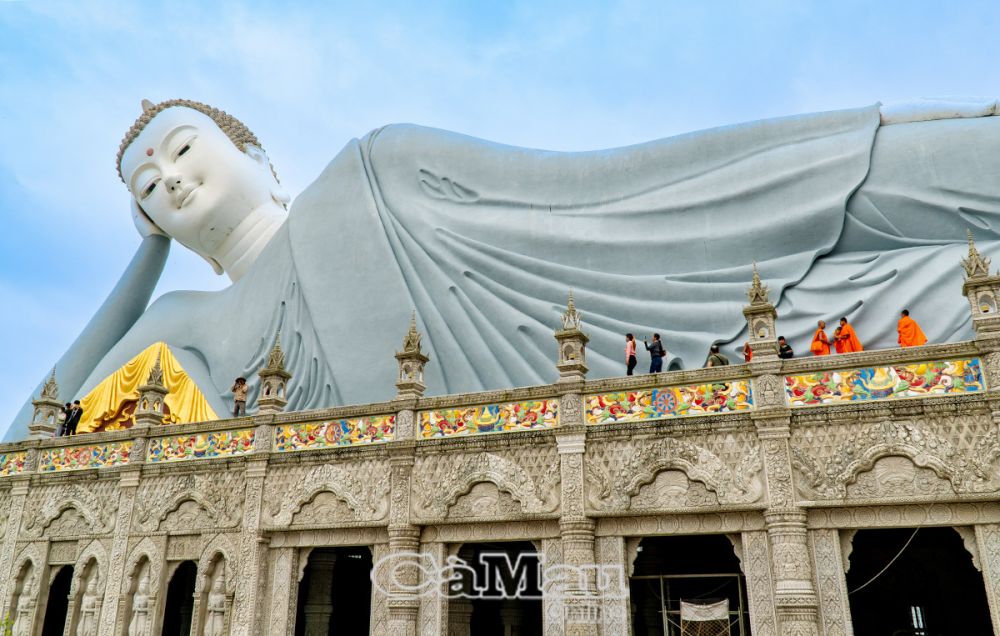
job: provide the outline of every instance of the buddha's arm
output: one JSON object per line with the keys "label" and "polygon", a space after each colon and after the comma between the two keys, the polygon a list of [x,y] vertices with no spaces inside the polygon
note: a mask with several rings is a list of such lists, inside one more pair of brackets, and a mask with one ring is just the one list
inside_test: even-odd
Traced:
{"label": "buddha's arm", "polygon": [[[170,239],[161,235],[151,235],[144,238],[135,255],[116,285],[80,334],[56,365],[56,374],[61,400],[68,401],[82,397],[75,394],[97,364],[135,323],[145,310],[163,270],[169,251]],[[21,409],[7,433],[5,439],[19,439],[26,436],[26,427],[32,411],[30,400]],[[41,382],[32,395],[37,397],[41,387]]]}

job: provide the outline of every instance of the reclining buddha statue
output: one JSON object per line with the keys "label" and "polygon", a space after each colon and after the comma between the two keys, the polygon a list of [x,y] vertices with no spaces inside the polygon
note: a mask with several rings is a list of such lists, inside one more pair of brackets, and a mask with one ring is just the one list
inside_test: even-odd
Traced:
{"label": "reclining buddha statue", "polygon": [[[82,396],[153,343],[165,342],[216,413],[224,413],[232,377],[255,378],[279,330],[291,374],[288,410],[391,399],[396,365],[393,354],[415,310],[430,360],[426,373],[429,393],[451,393],[552,382],[556,378],[554,330],[571,288],[589,336],[591,377],[618,375],[624,370],[624,333],[661,334],[669,353],[665,368],[698,367],[713,342],[735,350],[746,330],[741,308],[753,261],[777,298],[779,332],[804,354],[817,319],[851,318],[868,346],[893,345],[899,310],[908,307],[933,343],[971,335],[958,267],[970,228],[985,253],[996,251],[1000,216],[1000,123],[995,102],[919,102],[895,109],[873,106],[740,124],[612,150],[566,153],[516,148],[416,125],[389,125],[348,143],[291,206],[258,139],[237,118],[200,102],[175,100],[149,103],[122,142],[117,164],[143,241],[121,280],[55,369],[62,396]],[[173,240],[198,254],[233,283],[218,292],[175,291],[148,304]],[[16,418],[6,438],[24,438],[31,415],[30,401]]]}

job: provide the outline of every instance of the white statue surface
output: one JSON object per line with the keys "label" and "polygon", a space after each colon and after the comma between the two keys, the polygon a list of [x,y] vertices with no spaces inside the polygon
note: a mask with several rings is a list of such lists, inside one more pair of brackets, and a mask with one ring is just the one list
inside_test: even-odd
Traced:
{"label": "white statue surface", "polygon": [[30,567],[29,571],[26,573],[19,599],[16,612],[11,630],[12,636],[27,636],[31,633],[32,619],[37,600],[37,575],[34,567]]}
{"label": "white statue surface", "polygon": [[[742,343],[744,291],[755,259],[777,302],[779,332],[804,356],[817,320],[849,316],[867,346],[894,346],[898,311],[907,307],[933,343],[971,336],[966,309],[955,291],[968,228],[986,254],[1000,237],[1000,120],[994,100],[869,107],[745,123],[612,150],[565,154],[511,147],[420,126],[392,124],[348,143],[285,214],[286,198],[256,137],[238,120],[199,103],[176,100],[146,107],[123,143],[119,164],[143,243],[115,290],[57,366],[58,384],[66,394],[82,395],[153,342],[165,341],[219,414],[231,410],[224,401],[233,377],[251,377],[251,405],[257,393],[256,374],[279,327],[293,379],[287,397],[289,410],[382,400],[392,397],[396,346],[415,308],[431,360],[425,374],[431,395],[552,382],[556,377],[553,329],[558,327],[567,291],[572,288],[588,336],[591,378],[623,374],[623,333],[660,333],[671,356],[665,368],[702,366],[710,343]],[[161,271],[172,237],[233,278],[232,286],[217,292],[173,292],[146,306]],[[7,434],[8,440],[26,437],[30,402]]]}
{"label": "white statue surface", "polygon": [[149,593],[149,576],[148,567],[145,567],[140,575],[135,592],[132,599],[132,613],[128,628],[128,636],[144,636],[148,633],[150,604]]}
{"label": "white statue surface", "polygon": [[213,582],[207,598],[205,624],[203,632],[205,636],[223,636],[225,627],[226,600],[225,581],[225,577],[224,572],[220,571]]}
{"label": "white statue surface", "polygon": [[99,600],[97,588],[97,575],[95,574],[88,579],[85,590],[80,602],[79,615],[79,619],[76,631],[76,636],[96,636],[99,617]]}

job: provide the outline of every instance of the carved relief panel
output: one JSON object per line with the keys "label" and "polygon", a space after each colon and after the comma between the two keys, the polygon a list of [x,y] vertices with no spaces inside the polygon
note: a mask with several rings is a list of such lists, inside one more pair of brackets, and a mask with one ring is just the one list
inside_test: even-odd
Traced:
{"label": "carved relief panel", "polygon": [[274,527],[323,525],[379,522],[387,518],[389,506],[389,466],[386,460],[380,458],[317,464],[270,467],[265,481],[261,525]]}

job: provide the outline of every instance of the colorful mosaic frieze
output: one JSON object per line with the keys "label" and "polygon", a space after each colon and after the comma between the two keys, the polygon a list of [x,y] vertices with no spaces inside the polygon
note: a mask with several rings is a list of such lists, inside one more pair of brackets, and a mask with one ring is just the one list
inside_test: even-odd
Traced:
{"label": "colorful mosaic frieze", "polygon": [[255,429],[245,429],[207,432],[188,435],[152,438],[148,441],[147,462],[158,463],[237,456],[253,453]]}
{"label": "colorful mosaic frieze", "polygon": [[27,453],[23,451],[0,454],[0,476],[7,476],[17,474],[24,472],[27,458]]}
{"label": "colorful mosaic frieze", "polygon": [[132,441],[123,441],[101,444],[45,449],[39,453],[38,472],[56,472],[109,467],[122,465],[128,462],[132,446]]}
{"label": "colorful mosaic frieze", "polygon": [[980,361],[977,357],[957,360],[933,361],[900,365],[820,372],[812,374],[789,376],[785,377],[785,391],[789,404],[794,407],[862,401],[890,400],[926,396],[981,392],[985,390]]}
{"label": "colorful mosaic frieze", "polygon": [[275,452],[285,452],[357,445],[392,441],[395,433],[395,415],[384,415],[347,419],[341,419],[323,422],[287,424],[276,426],[274,432],[273,448]]}
{"label": "colorful mosaic frieze", "polygon": [[420,412],[421,436],[425,439],[538,429],[552,428],[558,426],[558,400],[540,400],[431,411]]}
{"label": "colorful mosaic frieze", "polygon": [[740,380],[723,383],[658,388],[654,389],[590,395],[586,397],[587,412],[586,419],[588,424],[602,424],[624,422],[648,421],[681,417],[707,415],[747,410],[754,407],[749,381]]}

